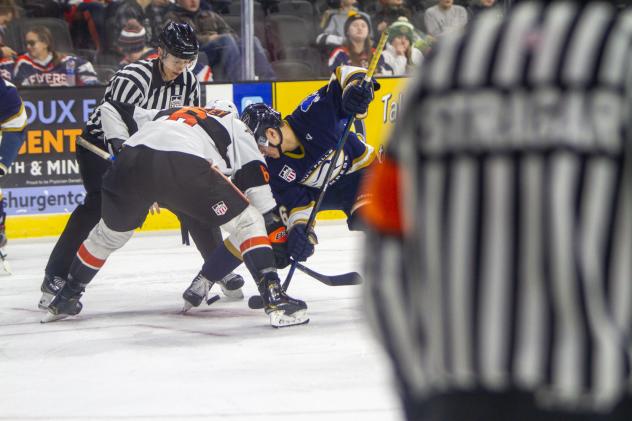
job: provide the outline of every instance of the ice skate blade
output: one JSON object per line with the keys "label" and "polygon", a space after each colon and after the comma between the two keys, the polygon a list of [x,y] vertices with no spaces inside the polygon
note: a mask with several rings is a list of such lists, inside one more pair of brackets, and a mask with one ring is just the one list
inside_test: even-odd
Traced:
{"label": "ice skate blade", "polygon": [[0,276],[5,276],[12,275],[12,271],[11,266],[8,260],[7,259],[7,253],[3,250],[5,249],[0,249],[0,261],[2,268],[2,270],[0,270]]}
{"label": "ice skate blade", "polygon": [[48,310],[49,306],[55,295],[47,293],[42,293],[42,296],[38,304],[38,308],[44,310]]}
{"label": "ice skate blade", "polygon": [[185,314],[186,313],[192,308],[197,307],[195,306],[189,302],[185,300],[184,303],[183,307],[181,311],[181,314]]}
{"label": "ice skate blade", "polygon": [[307,316],[307,310],[305,309],[303,310],[299,310],[290,315],[286,315],[283,310],[279,310],[273,311],[269,313],[270,320],[270,324],[275,328],[281,328],[306,324],[309,322],[309,318]]}
{"label": "ice skate blade", "polygon": [[223,293],[225,297],[231,300],[241,300],[245,297],[241,288],[230,290],[221,285],[220,285],[222,293]]}
{"label": "ice skate blade", "polygon": [[64,319],[70,316],[71,315],[63,313],[61,314],[54,314],[50,311],[41,319],[40,323],[45,324],[43,323],[48,323]]}

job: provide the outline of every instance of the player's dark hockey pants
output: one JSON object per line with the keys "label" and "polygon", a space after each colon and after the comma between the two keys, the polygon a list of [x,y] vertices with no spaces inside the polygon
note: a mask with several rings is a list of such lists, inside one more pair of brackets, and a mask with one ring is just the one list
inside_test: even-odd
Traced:
{"label": "player's dark hockey pants", "polygon": [[[101,218],[101,188],[103,175],[110,166],[109,162],[104,160],[86,149],[78,146],[76,154],[81,176],[86,193],[86,197],[83,204],[79,205],[72,213],[62,233],[52,251],[45,269],[46,275],[66,277],[72,262],[79,247]],[[198,249],[204,258],[208,256],[216,246],[222,242],[221,232],[218,227],[204,226],[185,215],[176,213],[182,224],[186,225]]]}

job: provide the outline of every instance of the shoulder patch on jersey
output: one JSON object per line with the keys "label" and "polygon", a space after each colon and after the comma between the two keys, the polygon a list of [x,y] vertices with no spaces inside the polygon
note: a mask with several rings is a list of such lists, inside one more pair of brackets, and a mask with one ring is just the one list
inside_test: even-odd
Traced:
{"label": "shoulder patch on jersey", "polygon": [[182,107],[184,104],[182,95],[172,95],[170,98],[170,104],[169,108]]}
{"label": "shoulder patch on jersey", "polygon": [[317,102],[320,98],[320,96],[318,92],[314,92],[304,99],[300,105],[300,110],[303,112],[307,112],[313,103]]}
{"label": "shoulder patch on jersey", "polygon": [[286,181],[291,183],[292,182],[296,179],[296,171],[292,168],[285,164],[279,174],[280,177]]}

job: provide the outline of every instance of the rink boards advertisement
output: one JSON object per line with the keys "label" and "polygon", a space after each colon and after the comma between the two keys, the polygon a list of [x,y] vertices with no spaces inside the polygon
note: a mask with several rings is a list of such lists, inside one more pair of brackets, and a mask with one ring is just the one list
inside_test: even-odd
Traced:
{"label": "rink boards advertisement", "polygon": [[[81,134],[84,123],[103,96],[105,87],[83,87],[79,88],[21,88],[20,92],[28,117],[25,141],[19,152],[18,158],[2,181],[3,198],[8,215],[15,216],[8,219],[7,228],[11,237],[56,235],[61,232],[69,214],[85,197],[78,166],[75,156],[76,140]],[[207,98],[231,99],[241,112],[250,103],[265,102],[278,109],[284,115],[290,113],[305,97],[325,84],[327,80],[294,82],[226,84],[210,84],[202,87],[203,102]],[[379,145],[395,119],[401,98],[398,87],[403,79],[380,79],[381,87],[370,107],[369,116],[365,121],[368,142],[375,146]],[[144,225],[144,229],[169,229],[178,227],[176,219],[168,212],[163,212],[158,216],[149,217]]]}

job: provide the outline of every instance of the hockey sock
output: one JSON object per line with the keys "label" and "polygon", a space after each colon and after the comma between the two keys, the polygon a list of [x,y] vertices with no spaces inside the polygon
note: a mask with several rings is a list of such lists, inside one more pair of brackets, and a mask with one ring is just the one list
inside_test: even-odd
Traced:
{"label": "hockey sock", "polygon": [[1,190],[0,191],[0,230],[4,232],[5,221],[6,217],[6,213],[4,205],[3,194]]}
{"label": "hockey sock", "polygon": [[71,265],[69,273],[69,280],[71,279],[76,283],[84,285],[84,287],[91,281],[105,263],[106,259],[100,259],[96,257],[88,251],[84,244],[82,244],[79,249]]}
{"label": "hockey sock", "polygon": [[246,252],[243,255],[244,262],[254,279],[258,282],[263,277],[265,273],[276,272],[274,255],[271,248],[265,247],[256,248]]}
{"label": "hockey sock", "polygon": [[206,258],[201,271],[203,276],[210,280],[216,281],[222,279],[238,267],[243,262],[233,255],[228,249],[225,244],[221,244]]}

